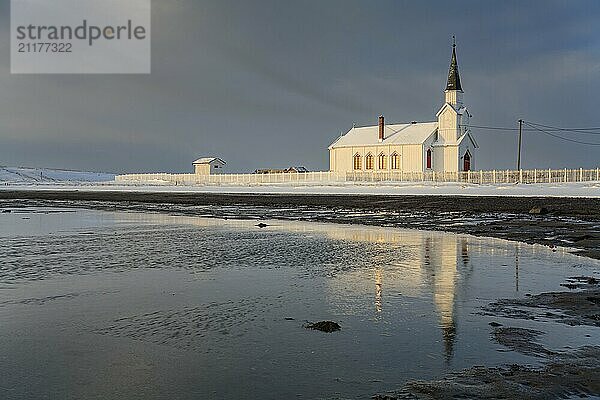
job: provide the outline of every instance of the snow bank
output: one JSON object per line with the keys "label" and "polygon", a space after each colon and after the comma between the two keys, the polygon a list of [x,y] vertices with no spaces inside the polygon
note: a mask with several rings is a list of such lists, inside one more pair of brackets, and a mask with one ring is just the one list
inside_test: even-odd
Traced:
{"label": "snow bank", "polygon": [[108,191],[178,193],[269,194],[341,195],[435,195],[458,196],[506,196],[529,197],[539,196],[544,197],[579,197],[600,198],[600,182],[541,184],[518,184],[484,185],[453,183],[351,183],[332,185],[303,185],[279,184],[244,186],[185,186],[124,184],[111,182],[94,183],[90,180],[85,183],[74,184],[62,183],[57,184],[37,183],[14,185],[0,185],[0,190],[8,190],[17,188],[23,190],[46,190],[53,189],[60,190],[75,189],[83,191]]}
{"label": "snow bank", "polygon": [[0,184],[29,184],[33,183],[38,184],[42,184],[67,182],[101,182],[114,181],[115,174],[110,174],[90,172],[62,170],[37,168],[11,167],[0,167]]}

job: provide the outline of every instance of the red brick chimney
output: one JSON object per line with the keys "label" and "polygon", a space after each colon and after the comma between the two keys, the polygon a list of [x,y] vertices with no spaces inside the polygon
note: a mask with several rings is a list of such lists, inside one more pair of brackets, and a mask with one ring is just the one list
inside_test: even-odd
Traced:
{"label": "red brick chimney", "polygon": [[385,125],[384,121],[384,117],[385,116],[381,115],[379,117],[379,134],[378,138],[381,143],[384,139],[384,129]]}

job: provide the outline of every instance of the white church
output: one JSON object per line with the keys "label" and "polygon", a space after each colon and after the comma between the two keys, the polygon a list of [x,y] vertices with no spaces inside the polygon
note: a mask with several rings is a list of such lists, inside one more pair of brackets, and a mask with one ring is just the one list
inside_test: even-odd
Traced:
{"label": "white church", "polygon": [[386,124],[382,115],[377,126],[354,127],[329,146],[330,158],[330,172],[370,171],[377,172],[425,172],[429,171],[444,172],[468,171],[473,169],[476,161],[476,150],[478,146],[469,128],[470,113],[463,103],[463,92],[460,79],[456,54],[456,46],[454,42],[445,95],[445,102],[436,115],[438,121],[426,122],[415,122],[399,124]]}

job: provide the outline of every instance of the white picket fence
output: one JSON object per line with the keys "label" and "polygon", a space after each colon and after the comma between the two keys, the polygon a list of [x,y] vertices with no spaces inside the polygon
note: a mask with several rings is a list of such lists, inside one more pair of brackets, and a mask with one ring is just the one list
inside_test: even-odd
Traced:
{"label": "white picket fence", "polygon": [[425,172],[375,171],[345,172],[341,173],[330,172],[286,173],[260,174],[226,174],[208,175],[159,173],[153,174],[136,174],[118,175],[115,179],[117,183],[132,184],[165,185],[253,185],[276,184],[331,184],[349,182],[367,183],[372,182],[457,182],[465,183],[480,184],[526,183],[524,184],[582,182],[600,181],[600,168],[592,169],[585,169],[542,170],[501,170],[457,172]]}

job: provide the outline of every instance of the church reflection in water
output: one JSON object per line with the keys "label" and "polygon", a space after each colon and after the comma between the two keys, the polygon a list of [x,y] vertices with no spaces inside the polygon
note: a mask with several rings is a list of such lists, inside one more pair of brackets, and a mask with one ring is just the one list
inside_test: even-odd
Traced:
{"label": "church reflection in water", "polygon": [[[338,312],[351,313],[364,313],[365,309],[357,310],[362,304],[372,308],[371,312],[378,316],[385,312],[385,293],[393,293],[415,298],[429,298],[437,316],[446,361],[450,361],[454,352],[454,345],[457,335],[457,310],[461,289],[466,289],[473,273],[472,256],[485,253],[488,257],[501,256],[514,259],[515,276],[515,290],[519,290],[519,244],[495,239],[482,239],[470,236],[438,232],[324,223],[312,223],[289,221],[274,221],[269,223],[268,229],[262,231],[256,227],[256,221],[240,220],[227,220],[193,217],[181,217],[154,215],[151,219],[165,223],[190,224],[203,227],[230,228],[255,231],[264,234],[271,232],[284,232],[306,235],[321,235],[330,240],[362,244],[371,250],[359,261],[356,254],[347,259],[342,255],[339,262],[354,266],[331,276],[328,282],[330,300],[333,305],[339,307]],[[370,298],[370,305],[360,302]]]}
{"label": "church reflection in water", "polygon": [[375,272],[375,285],[376,289],[375,300],[375,308],[378,313],[382,312],[382,294],[383,272],[383,268],[379,267],[376,267]]}
{"label": "church reflection in water", "polygon": [[456,311],[457,295],[456,290],[458,282],[459,268],[461,268],[465,278],[470,275],[470,267],[468,245],[467,238],[447,235],[435,240],[430,237],[425,239],[423,268],[426,272],[427,283],[432,288],[433,298],[439,316],[445,351],[445,356],[448,361],[452,357],[454,341],[456,336]]}
{"label": "church reflection in water", "polygon": [[[429,294],[437,314],[442,336],[445,357],[448,362],[452,358],[454,344],[457,332],[457,313],[458,291],[461,284],[467,284],[473,268],[470,259],[470,239],[478,240],[467,236],[433,232],[363,227],[342,227],[333,224],[327,232],[329,237],[339,240],[363,241],[397,249],[399,259],[391,265],[373,265],[374,297],[374,312],[382,313],[384,305],[384,294],[387,290],[395,293],[400,292],[404,295],[421,297]],[[339,278],[339,286],[347,288],[354,287],[349,280],[361,278],[358,272],[355,276],[351,273]],[[387,258],[382,262],[389,262]]]}
{"label": "church reflection in water", "polygon": [[[507,266],[515,269],[514,282],[515,291],[519,292],[519,257],[521,244],[492,238],[479,238],[471,236],[438,232],[372,227],[343,226],[333,224],[329,226],[321,225],[329,237],[338,240],[365,242],[378,245],[384,251],[393,249],[395,254],[391,263],[389,253],[379,259],[373,259],[371,288],[374,300],[374,312],[379,315],[384,311],[386,293],[400,293],[404,296],[430,299],[436,313],[443,343],[444,356],[447,362],[452,360],[457,332],[458,315],[457,310],[461,293],[467,292],[474,273],[472,257],[483,257],[487,260],[501,259],[506,260],[514,259],[514,265]],[[361,290],[360,280],[364,281],[364,275],[359,271],[344,274],[332,282],[333,290],[338,293],[352,287],[356,292]],[[537,249],[533,248],[529,251],[535,253]]]}

